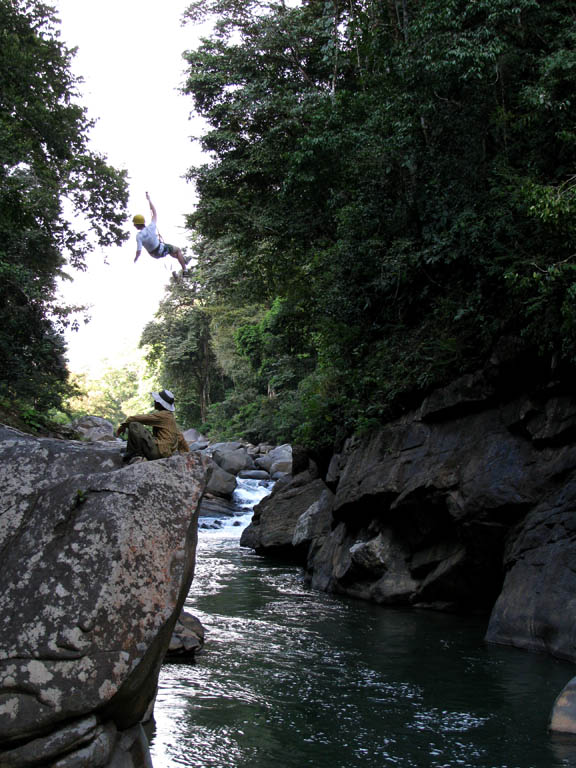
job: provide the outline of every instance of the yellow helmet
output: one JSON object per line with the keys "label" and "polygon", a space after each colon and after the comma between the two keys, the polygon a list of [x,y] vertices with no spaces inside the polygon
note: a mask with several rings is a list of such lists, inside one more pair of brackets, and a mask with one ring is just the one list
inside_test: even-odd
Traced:
{"label": "yellow helmet", "polygon": [[138,226],[142,225],[142,227],[145,223],[145,218],[142,214],[138,214],[134,216],[132,220],[134,225]]}

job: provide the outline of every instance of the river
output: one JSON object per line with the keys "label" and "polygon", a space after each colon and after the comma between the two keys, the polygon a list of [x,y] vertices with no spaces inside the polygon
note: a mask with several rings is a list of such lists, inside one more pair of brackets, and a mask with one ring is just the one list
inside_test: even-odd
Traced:
{"label": "river", "polygon": [[[250,520],[250,512],[218,530],[200,530],[196,574],[185,608],[200,619],[208,631],[205,650],[193,664],[173,663],[162,667],[155,713],[156,725],[151,747],[154,768],[185,766],[196,768],[389,768],[576,768],[576,740],[550,736],[546,724],[555,698],[575,672],[573,664],[513,649],[484,644],[486,616],[461,617],[427,611],[391,609],[309,590],[303,582],[301,568],[260,557],[239,546],[240,531]],[[255,483],[243,494],[262,493]]]}

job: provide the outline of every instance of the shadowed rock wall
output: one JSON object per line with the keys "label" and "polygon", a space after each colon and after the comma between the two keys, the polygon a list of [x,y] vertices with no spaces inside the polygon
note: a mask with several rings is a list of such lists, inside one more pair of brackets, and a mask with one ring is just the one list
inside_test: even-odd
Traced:
{"label": "shadowed rock wall", "polygon": [[[506,378],[480,373],[464,377],[431,395],[418,407],[366,438],[351,438],[333,459],[324,482],[334,494],[331,501],[321,486],[315,492],[316,507],[288,514],[284,508],[290,501],[286,486],[262,502],[242,543],[264,554],[275,554],[278,525],[284,528],[282,540],[306,568],[311,586],[385,604],[454,611],[486,611],[490,618],[486,639],[576,660],[576,403],[568,384],[541,382],[528,393],[508,385]],[[316,532],[303,541],[299,532],[316,520]]]}

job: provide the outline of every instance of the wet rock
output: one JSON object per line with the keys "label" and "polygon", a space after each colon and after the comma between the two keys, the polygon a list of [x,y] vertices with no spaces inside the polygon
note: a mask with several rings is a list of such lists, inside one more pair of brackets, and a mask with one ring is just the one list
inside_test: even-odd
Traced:
{"label": "wet rock", "polygon": [[553,706],[550,719],[549,728],[553,732],[576,735],[576,677],[574,677],[566,685],[557,698]]}
{"label": "wet rock", "polygon": [[539,372],[530,391],[522,391],[530,362],[524,358],[519,375],[509,357],[495,354],[491,370],[459,378],[449,386],[430,394],[423,403],[365,438],[350,437],[329,464],[325,483],[335,493],[331,510],[316,533],[311,529],[319,496],[307,506],[291,506],[299,488],[311,482],[310,472],[279,481],[243,535],[242,544],[266,555],[295,553],[300,559],[305,544],[307,577],[312,586],[381,603],[442,610],[491,612],[487,640],[576,660],[576,634],[573,605],[576,588],[576,401],[571,389],[556,382],[549,386]]}
{"label": "wet rock", "polygon": [[200,517],[213,517],[217,518],[232,517],[239,514],[239,511],[236,505],[232,502],[222,498],[209,494],[205,494],[200,505]]}
{"label": "wet rock", "polygon": [[245,470],[241,470],[238,474],[238,479],[247,479],[266,480],[270,479],[269,473],[263,470],[253,469],[249,469]]}
{"label": "wet rock", "polygon": [[217,520],[201,520],[199,523],[199,528],[207,530],[216,530],[222,528],[222,524],[221,520],[215,519]]}
{"label": "wet rock", "polygon": [[323,492],[327,489],[323,481],[319,479],[304,484],[300,483],[297,476],[292,483],[288,483],[275,486],[271,494],[262,500],[254,509],[252,521],[248,527],[242,533],[240,545],[252,548],[257,551],[274,550],[278,551],[291,549],[295,530],[298,519],[305,512],[320,498]]}
{"label": "wet rock", "polygon": [[195,655],[201,651],[204,645],[205,635],[205,630],[199,619],[186,611],[182,611],[174,628],[169,647],[166,656],[167,660],[193,659]]}
{"label": "wet rock", "polygon": [[[569,444],[543,450],[525,430],[511,429],[511,413],[508,407],[493,406],[491,398],[487,409],[480,413],[474,408],[472,413],[447,420],[422,423],[417,412],[409,414],[385,427],[369,439],[350,445],[340,462],[342,466],[334,504],[334,522],[343,521],[353,542],[372,538],[382,531],[391,530],[399,550],[395,568],[399,576],[397,580],[407,604],[465,610],[473,608],[490,609],[501,590],[505,572],[504,554],[506,545],[517,532],[516,526],[554,485],[555,478],[560,479],[576,469],[576,446]],[[335,589],[351,593],[360,589],[365,594],[382,594],[379,587],[370,593],[365,577],[355,585],[351,570],[345,579],[321,577]],[[525,413],[534,412],[528,397]],[[543,509],[539,514],[543,520],[550,514]],[[569,549],[568,539],[564,537],[563,547]],[[488,636],[494,640],[497,634],[493,630]],[[367,528],[372,530],[372,537],[367,536]],[[517,413],[523,411],[516,402]],[[404,590],[411,583],[411,591]]]}

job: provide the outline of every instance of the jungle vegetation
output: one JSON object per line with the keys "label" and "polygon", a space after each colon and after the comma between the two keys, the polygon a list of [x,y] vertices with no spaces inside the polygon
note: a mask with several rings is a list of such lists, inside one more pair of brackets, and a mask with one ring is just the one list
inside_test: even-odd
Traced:
{"label": "jungle vegetation", "polygon": [[[540,361],[574,371],[576,332],[576,11],[570,0],[198,0],[187,7],[186,23],[212,22],[212,30],[198,47],[185,53],[186,79],[182,94],[207,127],[198,138],[207,161],[187,170],[199,201],[186,220],[195,257],[192,277],[173,283],[141,339],[153,375],[176,393],[181,421],[216,436],[329,446],[354,431],[367,430],[408,406],[429,389],[484,364],[504,337],[516,339]],[[0,391],[0,401],[25,403],[37,413],[60,404],[69,391],[61,330],[75,315],[56,301],[55,282],[70,269],[84,269],[91,244],[119,243],[124,237],[126,178],[88,148],[90,120],[76,98],[78,84],[69,70],[71,52],[57,38],[54,11],[38,0],[0,0]],[[65,207],[85,216],[86,226],[74,227]]]}
{"label": "jungle vegetation", "polygon": [[125,172],[114,169],[88,146],[92,122],[78,100],[78,81],[71,72],[70,62],[74,52],[59,41],[59,23],[51,6],[32,0],[0,0],[0,409],[6,422],[15,417],[31,428],[39,428],[51,408],[58,408],[73,389],[68,379],[63,331],[67,325],[78,322],[79,307],[63,306],[57,295],[58,281],[70,275],[70,270],[85,270],[87,254],[95,247],[121,243],[126,237],[122,226],[126,218],[127,187]]}
{"label": "jungle vegetation", "polygon": [[154,361],[186,404],[186,419],[217,435],[328,446],[354,430],[369,429],[431,387],[484,364],[500,339],[511,336],[540,358],[573,366],[576,346],[576,10],[569,0],[374,0],[200,0],[188,6],[188,23],[213,18],[213,31],[197,49],[186,52],[187,76],[184,92],[208,126],[200,140],[208,161],[188,171],[200,198],[187,220],[197,257],[194,278],[187,286],[175,285],[142,338]]}

